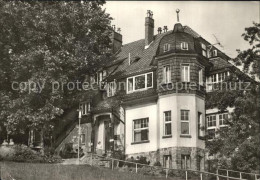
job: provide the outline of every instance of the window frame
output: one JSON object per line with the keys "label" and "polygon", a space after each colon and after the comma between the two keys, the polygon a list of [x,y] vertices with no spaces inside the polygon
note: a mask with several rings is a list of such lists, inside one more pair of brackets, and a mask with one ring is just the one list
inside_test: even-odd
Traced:
{"label": "window frame", "polygon": [[[80,144],[85,145],[86,143],[86,134],[85,133],[81,133],[80,136]],[[81,137],[84,137],[84,141],[82,141],[83,138]]]}
{"label": "window frame", "polygon": [[[182,64],[181,65],[181,81],[184,82],[190,82],[190,64],[184,64],[186,63]],[[188,71],[187,69],[188,73],[188,80],[186,80],[184,79],[185,75],[183,72],[183,67],[186,67],[184,66],[188,67]]]}
{"label": "window frame", "polygon": [[[221,113],[223,114],[219,114],[219,125],[221,127],[227,126],[227,124],[225,122],[227,117],[228,120],[228,115],[229,117],[228,113]],[[227,116],[226,119],[224,116]],[[222,117],[221,119],[220,117],[221,115]],[[221,124],[221,122],[222,122],[222,123]]]}
{"label": "window frame", "polygon": [[[190,154],[181,154],[181,169],[186,169],[191,168],[191,158]],[[183,161],[184,159],[184,163],[183,165]],[[186,167],[189,166],[188,168]]]}
{"label": "window frame", "polygon": [[[203,43],[201,43],[202,53],[202,54],[204,57],[208,57],[207,54],[207,48],[205,44]],[[204,55],[204,53],[205,53],[205,54]]]}
{"label": "window frame", "polygon": [[212,57],[217,57],[218,51],[217,50],[213,50],[212,53]]}
{"label": "window frame", "polygon": [[169,43],[165,43],[163,46],[163,52],[167,52],[170,51],[170,44]]}
{"label": "window frame", "polygon": [[115,96],[116,92],[116,82],[114,81],[110,81],[112,82],[108,82],[107,85],[107,97],[110,97]]}
{"label": "window frame", "polygon": [[199,73],[198,71],[199,79],[199,85],[203,86],[204,85],[203,76],[204,69],[201,67],[199,67]]}
{"label": "window frame", "polygon": [[80,102],[79,105],[79,109],[81,110],[82,116],[87,115],[89,114],[90,110],[90,102]]}
{"label": "window frame", "polygon": [[[208,115],[207,118],[207,128],[216,128],[217,124],[216,121],[217,123],[217,118],[216,114],[212,114],[214,115]],[[209,126],[209,121],[212,125]],[[213,116],[214,118],[215,116],[215,120],[213,120]],[[212,119],[209,118],[211,118],[212,116]],[[216,123],[213,123],[214,122]]]}
{"label": "window frame", "polygon": [[[180,111],[180,115],[181,129],[181,135],[188,136],[190,135],[190,110],[182,109]],[[188,133],[186,134],[182,134],[182,123],[188,123]],[[188,112],[188,120],[182,120],[182,112]]]}
{"label": "window frame", "polygon": [[[133,134],[132,137],[132,141],[133,143],[137,143],[148,142],[149,140],[149,117],[145,117],[147,118],[134,119],[133,121],[132,134]],[[135,131],[139,131],[142,132],[142,130],[147,130],[147,140],[145,140],[135,141]],[[142,128],[142,127],[136,129],[135,126],[135,122],[138,121],[143,121],[141,120],[145,120],[147,121],[146,124],[147,122],[147,127]]]}
{"label": "window frame", "polygon": [[[199,137],[204,137],[205,135],[205,129],[204,125],[205,127],[203,119],[203,113],[198,111],[198,119],[197,117],[198,123],[198,137],[201,138]],[[204,130],[201,130],[202,127],[204,127]]]}
{"label": "window frame", "polygon": [[[171,67],[168,63],[168,65],[163,66],[163,83],[166,84],[171,83]],[[168,66],[169,70],[170,71],[166,71]]]}
{"label": "window frame", "polygon": [[[164,136],[172,136],[172,115],[171,110],[167,111],[164,111],[163,114],[164,127],[163,130],[164,134],[163,132]],[[171,129],[171,133],[170,134],[166,134],[166,125],[169,124],[170,124]],[[170,121],[166,121],[166,113],[171,113],[169,114],[170,118]]]}
{"label": "window frame", "polygon": [[187,42],[182,42],[181,45],[181,50],[189,50],[189,47]]}
{"label": "window frame", "polygon": [[[126,91],[127,89],[127,94],[139,91],[143,91],[148,89],[153,88],[154,81],[153,72],[147,72],[149,73],[139,74],[141,75],[132,76],[127,78],[127,87]],[[135,87],[135,79],[136,77],[140,77],[141,76],[145,76],[145,88],[139,89],[136,90]],[[147,78],[148,74],[151,74],[152,78],[152,86],[148,87],[147,84]],[[133,87],[132,91],[129,91],[129,86],[128,82],[129,84],[129,79],[133,79],[133,84],[132,88]]]}

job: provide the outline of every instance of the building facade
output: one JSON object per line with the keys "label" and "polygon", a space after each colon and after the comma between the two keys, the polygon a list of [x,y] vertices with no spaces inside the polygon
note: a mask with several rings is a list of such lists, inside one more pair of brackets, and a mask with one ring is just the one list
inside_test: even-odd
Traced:
{"label": "building facade", "polygon": [[[83,99],[80,103],[82,115],[81,144],[85,151],[112,155],[116,152],[122,152],[129,158],[145,157],[152,165],[156,162],[160,162],[164,167],[204,170],[206,160],[205,137],[208,129],[213,139],[213,131],[220,127],[225,127],[225,120],[228,116],[228,111],[222,112],[215,108],[205,109],[205,95],[214,90],[214,84],[223,81],[231,72],[234,66],[227,62],[230,58],[190,28],[177,22],[169,32],[167,27],[158,28],[158,34],[154,34],[154,21],[152,12],[148,11],[145,21],[145,38],[122,46],[122,35],[114,30],[111,37],[113,45],[114,59],[96,74],[88,74],[86,79],[96,86],[103,87],[90,99]],[[57,152],[63,151],[67,143],[76,144],[78,136],[76,135],[77,125],[72,123],[66,131],[65,125],[60,131],[65,133],[57,135]],[[72,116],[73,122],[77,121],[77,116]]]}

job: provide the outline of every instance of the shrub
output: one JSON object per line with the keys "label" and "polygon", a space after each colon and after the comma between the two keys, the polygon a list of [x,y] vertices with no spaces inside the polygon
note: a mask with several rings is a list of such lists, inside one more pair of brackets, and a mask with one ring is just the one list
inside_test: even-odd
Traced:
{"label": "shrub", "polygon": [[35,151],[28,147],[24,145],[13,145],[15,146],[7,147],[0,147],[0,158],[1,160],[19,162],[24,162],[43,163],[56,163],[61,162],[61,158],[52,154],[51,151],[46,149],[46,154],[43,155],[39,152]]}
{"label": "shrub", "polygon": [[161,163],[158,161],[157,160],[154,164],[154,166],[161,166]]}

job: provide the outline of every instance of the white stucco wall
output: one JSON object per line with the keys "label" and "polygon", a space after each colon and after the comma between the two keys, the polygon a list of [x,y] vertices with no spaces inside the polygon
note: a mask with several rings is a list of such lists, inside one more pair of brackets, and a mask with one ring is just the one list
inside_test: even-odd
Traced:
{"label": "white stucco wall", "polygon": [[[157,149],[157,104],[155,103],[150,103],[148,104],[140,105],[132,107],[127,107],[125,110],[125,120],[126,130],[125,134],[126,148],[126,154],[130,154],[143,152],[156,151]],[[149,118],[149,143],[134,144],[130,144],[133,143],[133,120],[137,119],[141,119],[142,118]]]}

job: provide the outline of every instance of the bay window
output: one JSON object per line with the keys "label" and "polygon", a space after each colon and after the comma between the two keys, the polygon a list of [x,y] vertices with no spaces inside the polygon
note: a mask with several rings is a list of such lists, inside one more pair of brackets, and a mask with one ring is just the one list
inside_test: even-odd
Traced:
{"label": "bay window", "polygon": [[148,73],[127,78],[127,93],[130,93],[136,91],[145,90],[149,88],[152,88],[153,86],[153,73],[151,72],[149,73]]}

